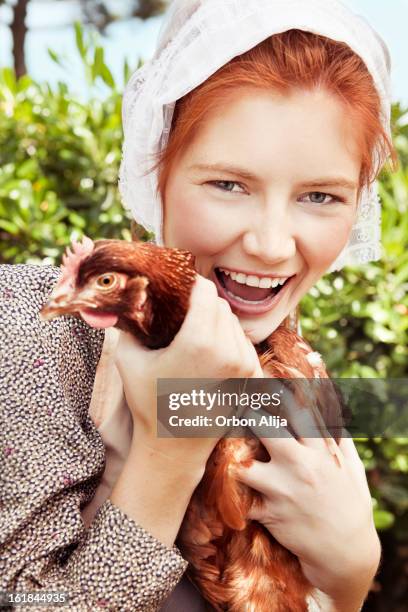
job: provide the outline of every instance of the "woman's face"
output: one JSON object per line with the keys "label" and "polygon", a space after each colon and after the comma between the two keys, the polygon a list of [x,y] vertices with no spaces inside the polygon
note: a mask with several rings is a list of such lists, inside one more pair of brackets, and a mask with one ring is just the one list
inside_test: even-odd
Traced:
{"label": "woman's face", "polygon": [[[346,244],[355,216],[361,160],[357,145],[356,129],[341,104],[324,90],[300,91],[284,96],[267,92],[242,89],[232,95],[224,106],[211,114],[200,129],[191,145],[174,160],[164,195],[164,244],[168,247],[176,247],[189,250],[196,256],[196,270],[203,276],[215,282],[220,296],[228,300],[242,327],[254,344],[264,340],[272,333],[333,262]],[[289,277],[272,301],[269,296],[263,304],[264,293],[276,292],[277,288],[262,291],[242,288],[257,281],[247,276],[269,277],[273,285]],[[247,275],[233,279],[231,275],[216,277],[215,270],[220,268]],[[254,297],[255,292],[257,304],[249,303]]]}

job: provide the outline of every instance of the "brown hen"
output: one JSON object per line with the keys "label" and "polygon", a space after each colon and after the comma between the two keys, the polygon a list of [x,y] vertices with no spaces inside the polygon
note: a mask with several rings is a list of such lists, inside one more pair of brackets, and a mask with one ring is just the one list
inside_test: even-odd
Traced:
{"label": "brown hen", "polygon": [[[270,458],[265,448],[256,437],[223,438],[217,444],[207,463],[205,475],[192,497],[176,542],[189,563],[189,574],[204,596],[216,610],[271,612],[307,612],[307,598],[313,588],[303,574],[297,557],[284,547],[259,523],[247,518],[251,506],[262,503],[261,495],[238,481],[235,470],[239,466],[248,466],[256,459],[267,462]],[[74,243],[63,257],[62,274],[47,303],[41,310],[41,318],[45,320],[68,314],[81,317],[92,327],[115,327],[133,334],[146,348],[155,349],[167,347],[181,327],[189,306],[189,298],[196,276],[194,256],[188,251],[159,247],[150,243],[103,240],[93,241],[86,236],[81,243]],[[295,332],[281,326],[256,348],[265,377],[287,379],[328,379],[327,373],[319,355]],[[331,453],[340,461],[337,446],[342,424],[341,403],[332,385],[317,386],[312,398],[298,386],[286,381],[300,406],[308,405],[323,432],[327,434],[326,443]],[[336,443],[325,428],[324,422],[330,422]]]}

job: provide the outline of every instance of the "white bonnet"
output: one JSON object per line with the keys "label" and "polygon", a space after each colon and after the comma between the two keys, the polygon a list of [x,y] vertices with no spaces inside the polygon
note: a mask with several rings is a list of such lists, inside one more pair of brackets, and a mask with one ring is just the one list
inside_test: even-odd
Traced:
{"label": "white bonnet", "polygon": [[[171,4],[160,32],[155,56],[134,73],[126,87],[123,102],[124,143],[119,185],[124,207],[129,210],[136,221],[155,234],[156,244],[163,245],[162,225],[163,219],[160,194],[156,194],[158,179],[158,171],[146,172],[154,163],[154,156],[166,146],[176,101],[199,85],[234,57],[247,51],[272,35],[292,29],[299,29],[322,35],[345,43],[362,58],[372,76],[382,102],[382,119],[385,130],[390,136],[390,58],[386,45],[365,19],[355,14],[338,0],[174,0]],[[376,183],[363,191],[359,204],[358,214],[349,242],[330,270],[337,270],[348,264],[357,264],[379,259],[381,255],[381,214]]]}

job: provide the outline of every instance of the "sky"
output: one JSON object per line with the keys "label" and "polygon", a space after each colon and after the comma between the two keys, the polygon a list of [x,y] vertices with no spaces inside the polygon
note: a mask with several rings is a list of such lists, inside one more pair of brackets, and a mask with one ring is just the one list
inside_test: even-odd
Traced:
{"label": "sky", "polygon": [[[82,69],[75,48],[73,30],[69,23],[79,16],[74,0],[64,2],[52,0],[37,2],[33,1],[29,10],[28,23],[31,29],[28,35],[26,51],[28,69],[33,78],[56,83],[59,79],[67,82],[78,95],[86,95],[86,85]],[[393,99],[408,106],[408,0],[342,0],[355,11],[365,16],[386,42],[390,49],[392,60]],[[145,22],[138,19],[112,24],[103,40],[107,64],[121,83],[124,58],[128,58],[131,66],[136,66],[139,58],[148,59],[153,53],[163,17],[153,17]],[[0,10],[0,67],[12,64],[10,32],[3,24],[10,17],[3,6]],[[64,70],[52,63],[47,52],[48,47],[68,58],[68,68]],[[111,0],[112,6],[123,4],[124,0]]]}

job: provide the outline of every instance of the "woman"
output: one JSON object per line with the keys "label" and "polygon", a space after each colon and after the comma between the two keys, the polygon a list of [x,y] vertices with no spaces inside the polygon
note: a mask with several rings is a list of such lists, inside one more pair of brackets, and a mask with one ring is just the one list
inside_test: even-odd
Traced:
{"label": "woman", "polygon": [[[158,244],[188,249],[196,255],[198,275],[186,320],[171,346],[159,351],[143,350],[129,335],[121,333],[116,358],[131,419],[129,450],[107,500],[101,502],[94,519],[84,528],[80,512],[93,498],[103,470],[104,448],[88,414],[95,369],[102,349],[102,334],[70,319],[40,325],[36,315],[56,280],[57,270],[19,266],[4,271],[9,294],[2,320],[9,345],[2,394],[9,431],[4,450],[4,515],[1,522],[2,559],[0,587],[6,590],[68,590],[74,609],[157,610],[179,581],[187,565],[173,545],[188,503],[217,439],[168,439],[156,437],[155,388],[157,378],[263,377],[254,345],[269,336],[293,311],[305,293],[329,269],[338,269],[345,263],[378,258],[378,206],[372,182],[392,149],[389,138],[388,56],[384,46],[370,27],[335,0],[268,0],[201,1],[175,2],[160,39],[155,58],[136,73],[127,88],[124,110],[125,143],[120,185],[125,204],[146,228],[155,231]],[[321,439],[287,439],[263,440],[272,460],[241,471],[242,481],[264,493],[265,505],[253,518],[262,522],[281,543],[297,555],[306,576],[316,588],[321,609],[352,612],[361,608],[380,560],[380,544],[373,524],[371,500],[363,467],[351,439],[341,439],[342,468],[335,463]],[[258,280],[266,278],[284,283],[272,302]],[[194,593],[181,605],[167,599],[167,609],[193,609]]]}

